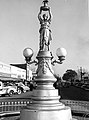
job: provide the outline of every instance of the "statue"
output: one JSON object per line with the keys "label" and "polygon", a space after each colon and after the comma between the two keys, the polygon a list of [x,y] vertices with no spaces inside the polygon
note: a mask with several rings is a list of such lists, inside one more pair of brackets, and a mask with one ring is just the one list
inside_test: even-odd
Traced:
{"label": "statue", "polygon": [[[40,11],[38,15],[38,18],[40,22],[41,26],[40,31],[39,29],[40,37],[40,50],[45,51],[49,51],[50,47],[50,43],[52,39],[51,34],[51,29],[50,31],[49,26],[51,22],[51,16],[50,7],[47,6],[48,2],[47,0],[44,0],[46,1],[42,1],[44,2],[44,6],[42,6],[40,7]],[[47,14],[48,13],[44,13],[42,16],[42,11],[45,11],[49,13]]]}

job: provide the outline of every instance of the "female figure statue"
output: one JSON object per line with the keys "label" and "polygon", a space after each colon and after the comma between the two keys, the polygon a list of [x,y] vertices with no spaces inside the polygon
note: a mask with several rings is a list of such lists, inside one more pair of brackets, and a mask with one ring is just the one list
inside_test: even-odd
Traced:
{"label": "female figure statue", "polygon": [[[51,29],[50,31],[49,26],[51,22],[51,15],[50,8],[47,6],[46,5],[47,9],[45,10],[45,6],[42,6],[40,9],[40,11],[38,15],[38,18],[40,22],[41,26],[39,31],[40,35],[40,50],[45,51],[49,51],[50,47],[49,49],[50,45],[50,41],[52,40],[51,33]],[[48,11],[49,15],[49,17],[46,13],[41,16],[42,12],[42,11]]]}

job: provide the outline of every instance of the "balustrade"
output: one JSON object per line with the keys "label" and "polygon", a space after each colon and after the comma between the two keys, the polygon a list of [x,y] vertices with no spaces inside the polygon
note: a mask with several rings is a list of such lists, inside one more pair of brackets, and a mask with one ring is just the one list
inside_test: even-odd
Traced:
{"label": "balustrade", "polygon": [[[18,113],[19,114],[22,107],[24,107],[28,104],[30,103],[30,99],[28,98],[16,98],[12,99],[5,99],[4,101],[4,98],[1,102],[0,100],[0,114],[1,116],[6,114],[8,113],[12,114],[10,113],[14,114],[12,113]],[[85,116],[89,114],[89,102],[87,101],[81,101],[69,100],[65,100],[61,99],[61,102],[65,104],[66,106],[70,106],[72,111],[76,112],[77,113],[84,113],[84,117]]]}

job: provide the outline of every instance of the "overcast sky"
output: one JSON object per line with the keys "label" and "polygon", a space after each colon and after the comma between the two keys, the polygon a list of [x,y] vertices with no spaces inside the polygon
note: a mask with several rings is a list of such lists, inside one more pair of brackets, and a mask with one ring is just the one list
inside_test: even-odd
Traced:
{"label": "overcast sky", "polygon": [[[49,5],[51,8],[51,12],[52,10],[53,17],[50,28],[51,28],[52,32],[52,36],[51,51],[52,51],[55,58],[56,60],[57,58],[55,54],[58,47],[63,47],[67,50],[67,54],[66,59],[62,65],[58,65],[58,64],[54,67],[52,68],[56,71],[55,72],[61,75],[62,74],[68,69],[78,69],[78,67],[83,67],[89,70],[89,31],[88,10],[88,0],[49,0]],[[0,0],[0,61],[6,63],[6,64],[15,63],[24,63],[23,50],[27,47],[31,47],[34,51],[34,55],[33,59],[35,59],[39,46],[39,31],[40,25],[37,17],[40,7],[42,4],[42,0]]]}

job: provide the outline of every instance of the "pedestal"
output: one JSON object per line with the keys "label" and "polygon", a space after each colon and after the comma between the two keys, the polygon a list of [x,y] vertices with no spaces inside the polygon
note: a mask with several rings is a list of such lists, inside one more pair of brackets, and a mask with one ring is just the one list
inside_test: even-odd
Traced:
{"label": "pedestal", "polygon": [[21,113],[21,120],[72,120],[71,113],[71,111],[69,107],[65,107],[64,109],[54,110],[49,111],[51,110],[46,111],[48,110],[36,110],[24,109]]}

